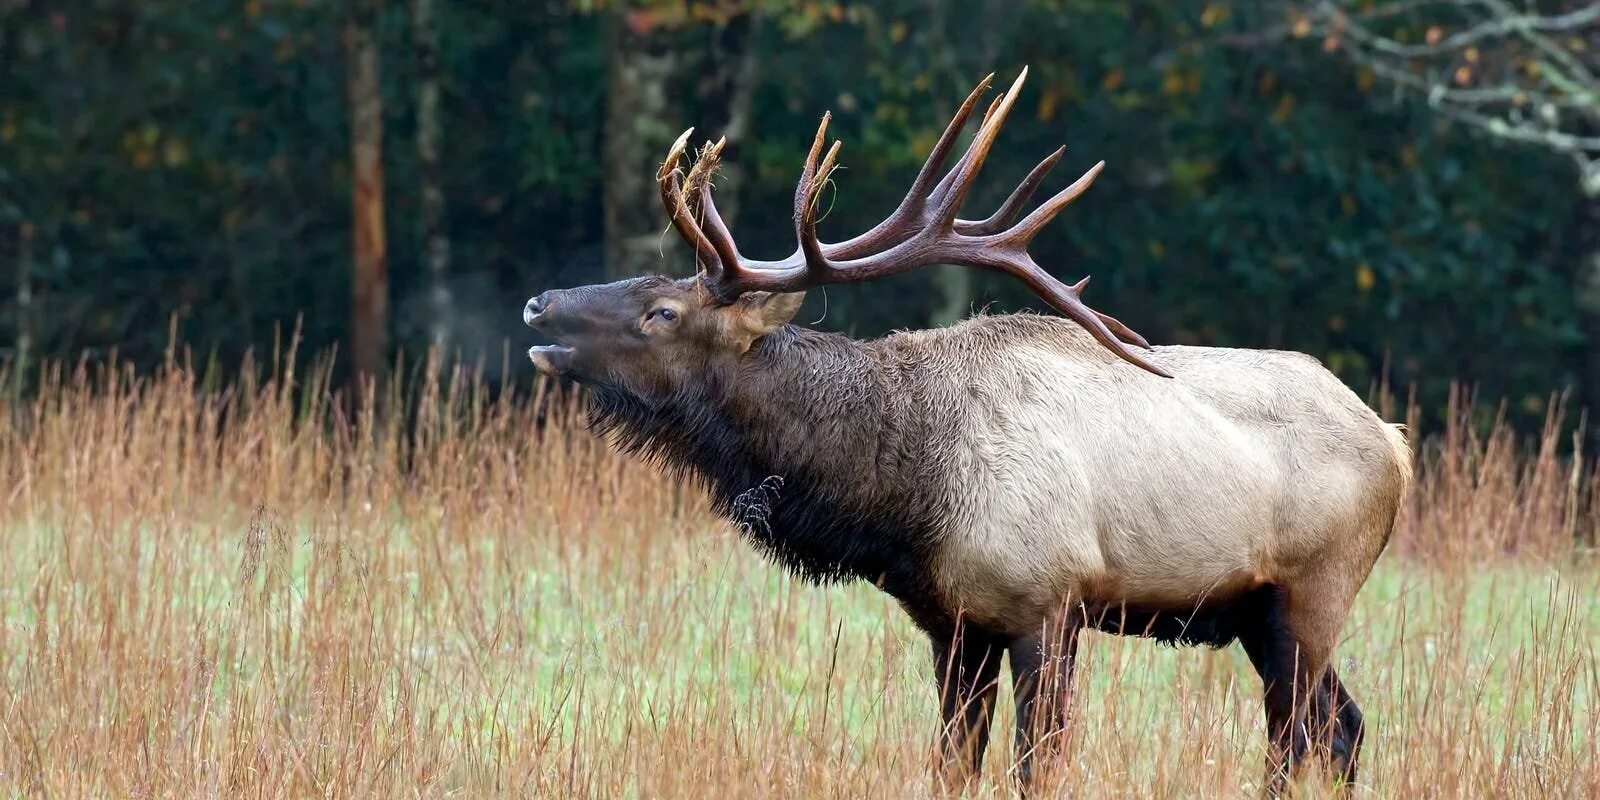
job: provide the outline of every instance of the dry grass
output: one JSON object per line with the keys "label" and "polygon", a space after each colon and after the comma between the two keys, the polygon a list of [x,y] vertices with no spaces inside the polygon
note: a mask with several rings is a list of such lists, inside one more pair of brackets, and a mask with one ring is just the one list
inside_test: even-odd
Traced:
{"label": "dry grass", "polygon": [[[34,797],[265,796],[898,797],[928,793],[925,769],[937,711],[925,644],[888,600],[866,586],[819,589],[797,584],[760,560],[688,490],[611,453],[575,424],[570,402],[497,403],[471,380],[397,388],[417,432],[330,403],[320,370],[300,379],[282,364],[277,378],[208,393],[182,368],[142,381],[116,371],[47,375],[37,401],[0,400],[0,794]],[[1338,662],[1371,723],[1361,796],[1600,797],[1600,569],[1574,541],[1594,539],[1596,478],[1560,453],[1555,411],[1547,435],[1524,448],[1503,428],[1480,438],[1458,413],[1446,434],[1430,444],[1397,542],[1362,595]],[[1239,652],[1183,651],[1091,634],[1066,781],[1080,797],[1230,797],[1256,792],[1264,749],[1255,678]],[[1008,797],[1010,756],[1001,735],[982,792]]]}

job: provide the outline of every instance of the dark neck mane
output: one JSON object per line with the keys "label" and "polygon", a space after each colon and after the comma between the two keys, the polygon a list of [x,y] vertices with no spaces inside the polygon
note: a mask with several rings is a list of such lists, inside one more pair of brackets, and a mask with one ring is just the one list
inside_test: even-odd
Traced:
{"label": "dark neck mane", "polygon": [[735,370],[713,376],[692,390],[659,401],[639,398],[609,387],[592,387],[591,425],[622,448],[705,485],[718,512],[731,519],[755,545],[800,575],[816,580],[861,577],[881,582],[897,596],[893,583],[919,580],[930,533],[930,509],[909,490],[904,472],[918,451],[898,421],[895,379],[881,368],[870,345],[843,337],[789,326],[760,339]]}

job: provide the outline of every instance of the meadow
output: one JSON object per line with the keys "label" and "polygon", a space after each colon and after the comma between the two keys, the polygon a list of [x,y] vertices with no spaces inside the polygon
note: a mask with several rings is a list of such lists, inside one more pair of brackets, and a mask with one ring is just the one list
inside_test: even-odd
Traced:
{"label": "meadow", "polygon": [[[925,797],[937,705],[927,645],[890,600],[867,585],[810,587],[765,562],[707,510],[697,491],[614,453],[584,430],[577,400],[540,385],[532,398],[495,397],[473,376],[400,375],[376,403],[345,404],[328,387],[328,372],[276,358],[220,388],[175,357],[161,374],[139,378],[120,368],[46,369],[33,396],[0,395],[0,797]],[[1600,560],[1594,556],[1600,476],[1571,447],[1555,401],[1544,434],[1525,439],[1475,413],[1463,395],[1442,432],[1418,443],[1420,473],[1390,548],[1361,595],[1336,659],[1369,724],[1358,797],[1600,797]],[[1069,759],[1045,797],[1237,797],[1258,795],[1265,747],[1257,680],[1240,650],[1167,649],[1145,640],[1086,636]],[[1011,797],[1009,737],[1001,727],[976,796]],[[1331,795],[1331,785],[1308,779],[1301,796]],[[1010,725],[1008,691],[996,724]]]}

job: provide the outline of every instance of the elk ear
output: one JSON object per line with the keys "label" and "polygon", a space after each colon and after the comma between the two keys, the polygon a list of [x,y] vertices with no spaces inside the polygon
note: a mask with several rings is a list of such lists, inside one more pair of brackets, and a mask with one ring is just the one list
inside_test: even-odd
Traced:
{"label": "elk ear", "polygon": [[745,329],[756,337],[769,333],[790,322],[802,304],[805,298],[805,291],[788,293],[753,292],[747,293],[740,298],[741,316]]}

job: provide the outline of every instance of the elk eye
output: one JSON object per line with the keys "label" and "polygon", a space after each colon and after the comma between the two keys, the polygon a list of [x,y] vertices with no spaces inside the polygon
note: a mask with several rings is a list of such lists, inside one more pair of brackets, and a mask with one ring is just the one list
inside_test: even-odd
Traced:
{"label": "elk eye", "polygon": [[654,313],[666,322],[672,322],[678,319],[678,314],[674,309],[668,308],[659,308]]}

